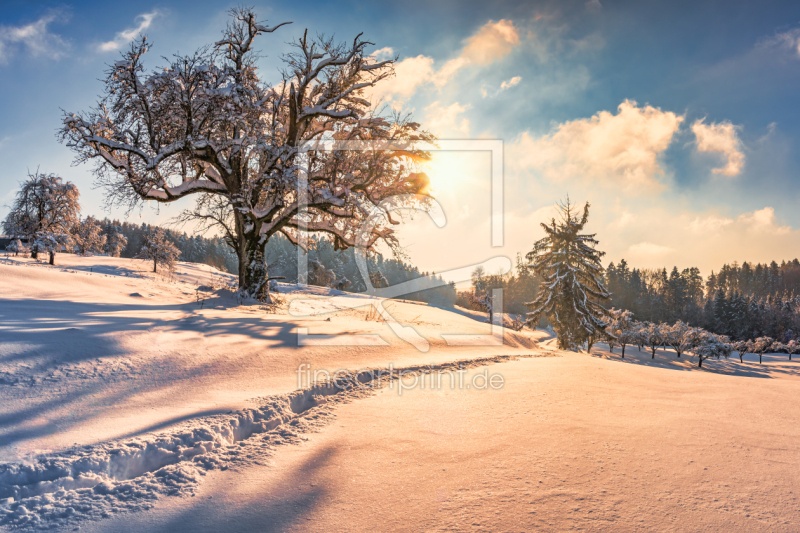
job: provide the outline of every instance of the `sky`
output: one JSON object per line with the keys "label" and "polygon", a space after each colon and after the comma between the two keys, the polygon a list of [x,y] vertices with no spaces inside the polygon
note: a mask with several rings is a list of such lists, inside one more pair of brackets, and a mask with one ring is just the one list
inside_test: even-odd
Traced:
{"label": "sky", "polygon": [[[787,260],[800,256],[800,162],[796,148],[800,139],[800,3],[764,1],[673,2],[585,0],[542,2],[250,2],[262,20],[294,23],[258,39],[260,76],[267,82],[277,81],[282,56],[304,29],[348,41],[363,31],[377,57],[398,57],[395,77],[375,87],[369,97],[410,115],[441,139],[500,139],[504,147],[504,246],[491,246],[489,152],[438,152],[426,169],[448,223],[439,229],[426,214],[417,214],[397,231],[410,261],[423,270],[441,272],[531,250],[559,200],[591,204],[588,232],[596,233],[607,262],[624,259],[638,268],[698,266],[705,275],[729,262]],[[108,216],[137,222],[164,223],[190,204],[147,206],[140,211],[105,210],[104,191],[95,187],[90,165],[73,165],[73,153],[56,139],[62,111],[85,111],[97,103],[104,71],[140,32],[153,43],[145,65],[156,69],[172,54],[190,52],[217,40],[228,19],[226,2],[37,2],[1,0],[0,27],[0,217],[5,217],[18,185],[30,171],[54,172],[75,183],[81,191],[83,215]]]}

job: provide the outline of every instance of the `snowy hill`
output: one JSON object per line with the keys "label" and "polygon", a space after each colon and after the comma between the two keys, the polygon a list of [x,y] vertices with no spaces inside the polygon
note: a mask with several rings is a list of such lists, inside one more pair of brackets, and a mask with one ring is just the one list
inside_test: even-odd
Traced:
{"label": "snowy hill", "polygon": [[[714,530],[792,531],[793,487],[800,481],[795,469],[782,467],[800,457],[800,424],[795,410],[783,408],[800,388],[798,365],[779,354],[765,356],[764,361],[712,360],[701,368],[665,349],[655,356],[629,348],[625,360],[602,345],[588,354],[559,351],[547,332],[503,330],[504,344],[485,345],[491,329],[480,314],[397,300],[383,300],[316,287],[280,285],[282,304],[273,312],[239,302],[224,286],[234,278],[204,265],[181,263],[173,275],[152,274],[142,261],[61,254],[53,267],[24,258],[0,258],[0,527],[95,531],[276,531],[375,530],[375,516],[363,509],[383,509],[382,530],[431,530],[434,522],[450,530],[554,530],[553,523],[587,529],[640,530],[641,508],[650,509],[647,524],[655,529],[702,523]],[[424,386],[439,372],[456,372],[473,385],[485,374],[503,376],[505,385],[495,390]],[[312,385],[313,372],[344,370],[327,385]],[[414,370],[403,379],[383,373],[388,368]],[[770,434],[770,450],[763,449],[762,434]]]}
{"label": "snowy hill", "polygon": [[[72,449],[187,426],[209,428],[216,415],[255,408],[254,398],[294,392],[298,387],[298,367],[330,370],[418,364],[512,352],[524,353],[534,345],[537,333],[506,332],[506,346],[448,347],[439,334],[445,332],[474,335],[489,334],[489,326],[455,313],[413,302],[387,301],[384,307],[400,323],[406,322],[430,345],[426,352],[400,339],[372,308],[372,299],[324,288],[278,285],[285,303],[275,313],[268,313],[256,305],[239,305],[233,292],[223,289],[236,279],[203,264],[180,263],[172,275],[152,274],[144,261],[60,254],[54,267],[23,257],[6,257],[0,264],[0,329],[0,393],[4,423],[0,429],[0,461],[14,463],[39,455],[70,454]],[[5,486],[19,496],[53,474],[46,468],[37,475]],[[108,468],[89,468],[78,486],[94,486],[109,479]],[[93,462],[110,455],[108,444],[91,452]],[[158,462],[137,468],[143,473],[165,466]],[[0,473],[0,499],[10,497],[2,491],[4,474]],[[51,491],[70,487],[56,482]],[[152,444],[163,456],[165,446]],[[182,447],[195,445],[181,441]]]}

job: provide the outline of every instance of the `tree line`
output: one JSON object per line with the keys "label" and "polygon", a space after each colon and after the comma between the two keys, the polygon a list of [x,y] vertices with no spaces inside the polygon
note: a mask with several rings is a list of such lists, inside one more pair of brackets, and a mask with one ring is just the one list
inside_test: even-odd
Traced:
{"label": "tree line", "polygon": [[668,276],[666,269],[631,269],[623,258],[618,264],[610,263],[606,270],[606,283],[611,294],[610,304],[617,308],[630,310],[638,320],[658,323],[662,322],[673,323],[678,321],[738,340],[768,336],[788,343],[800,330],[800,263],[797,258],[788,262],[753,265],[749,263],[724,265],[717,274],[713,272],[704,280],[695,266],[681,271],[674,267]]}

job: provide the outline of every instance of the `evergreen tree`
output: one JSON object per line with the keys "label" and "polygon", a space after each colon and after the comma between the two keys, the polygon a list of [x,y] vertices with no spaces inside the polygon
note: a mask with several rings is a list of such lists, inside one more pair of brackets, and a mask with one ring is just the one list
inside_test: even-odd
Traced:
{"label": "evergreen tree", "polygon": [[607,310],[600,305],[601,301],[609,300],[610,295],[603,282],[603,268],[599,259],[605,254],[595,248],[598,243],[593,234],[579,234],[588,221],[590,204],[586,202],[582,216],[578,215],[574,206],[567,199],[566,203],[560,204],[561,218],[558,223],[554,217],[549,224],[541,224],[547,236],[536,242],[532,251],[527,256],[535,273],[542,277],[539,294],[534,301],[526,304],[530,310],[527,316],[527,323],[534,328],[542,315],[547,316],[558,336],[559,347],[563,349],[575,349],[591,338],[605,334]]}

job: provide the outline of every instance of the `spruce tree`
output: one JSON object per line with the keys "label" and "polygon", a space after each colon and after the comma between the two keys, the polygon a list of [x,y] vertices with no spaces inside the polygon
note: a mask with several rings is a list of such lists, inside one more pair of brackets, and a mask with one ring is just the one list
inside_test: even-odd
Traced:
{"label": "spruce tree", "polygon": [[606,335],[608,311],[599,303],[609,299],[610,295],[603,282],[603,268],[599,260],[605,253],[596,249],[597,241],[594,234],[579,234],[588,221],[589,203],[585,203],[582,216],[578,215],[577,209],[568,200],[560,205],[561,217],[558,222],[554,217],[549,224],[541,224],[546,233],[545,237],[534,244],[534,249],[526,255],[535,273],[543,279],[536,300],[525,304],[531,310],[527,315],[527,323],[534,328],[542,315],[547,317],[558,336],[558,344],[561,349],[575,349],[591,338]]}

